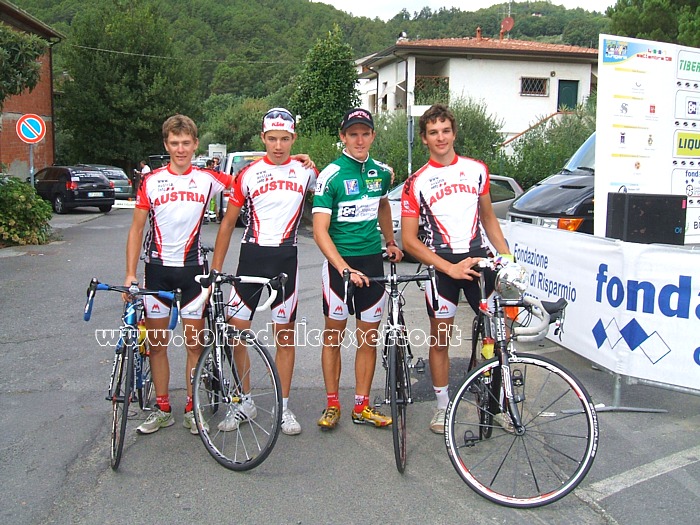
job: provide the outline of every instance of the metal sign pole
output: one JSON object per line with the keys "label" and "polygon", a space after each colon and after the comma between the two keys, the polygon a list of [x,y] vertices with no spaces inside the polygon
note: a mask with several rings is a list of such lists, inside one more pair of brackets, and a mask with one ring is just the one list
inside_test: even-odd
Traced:
{"label": "metal sign pole", "polygon": [[33,144],[29,144],[29,158],[30,168],[29,166],[30,174],[30,182],[32,187],[34,187],[34,182],[35,184],[34,177],[34,146]]}

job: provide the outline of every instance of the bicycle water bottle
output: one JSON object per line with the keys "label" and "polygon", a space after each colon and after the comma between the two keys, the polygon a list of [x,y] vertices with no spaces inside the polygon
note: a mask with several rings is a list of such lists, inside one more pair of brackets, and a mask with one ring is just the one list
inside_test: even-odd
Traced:
{"label": "bicycle water bottle", "polygon": [[147,348],[146,337],[147,333],[145,324],[145,320],[141,319],[138,323],[138,343],[139,353],[142,355],[147,355]]}
{"label": "bicycle water bottle", "polygon": [[486,360],[491,359],[494,355],[494,344],[495,342],[493,338],[484,337],[481,351],[482,357]]}

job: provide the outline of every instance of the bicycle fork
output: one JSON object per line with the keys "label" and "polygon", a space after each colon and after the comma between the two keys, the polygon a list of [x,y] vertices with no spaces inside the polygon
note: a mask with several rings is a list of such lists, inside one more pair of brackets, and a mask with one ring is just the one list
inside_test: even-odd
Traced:
{"label": "bicycle fork", "polygon": [[496,303],[495,313],[493,317],[495,346],[495,352],[498,356],[501,373],[501,381],[500,398],[499,402],[502,412],[510,415],[516,435],[521,435],[525,433],[525,428],[523,424],[518,404],[524,402],[524,397],[522,393],[515,393],[513,386],[522,386],[523,380],[522,374],[519,370],[511,371],[509,354],[507,350],[507,338],[505,321],[503,310],[500,305],[500,299],[496,298]]}

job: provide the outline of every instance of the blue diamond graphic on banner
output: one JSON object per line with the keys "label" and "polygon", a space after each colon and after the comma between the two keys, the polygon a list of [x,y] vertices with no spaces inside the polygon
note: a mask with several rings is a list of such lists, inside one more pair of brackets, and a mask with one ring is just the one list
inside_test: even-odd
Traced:
{"label": "blue diamond graphic on banner", "polygon": [[602,320],[599,319],[592,331],[594,337],[599,349],[603,344],[607,338],[607,335]]}
{"label": "blue diamond graphic on banner", "polygon": [[625,341],[631,350],[634,350],[648,338],[648,335],[635,319],[631,320],[620,332]]}

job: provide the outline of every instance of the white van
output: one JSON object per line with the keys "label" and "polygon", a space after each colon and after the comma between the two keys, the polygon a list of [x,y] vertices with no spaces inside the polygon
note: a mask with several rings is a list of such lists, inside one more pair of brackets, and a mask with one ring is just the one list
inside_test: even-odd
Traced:
{"label": "white van", "polygon": [[[254,161],[264,157],[266,153],[263,151],[245,151],[241,152],[233,152],[227,154],[222,165],[222,172],[228,174],[235,176],[245,167]],[[219,218],[221,219],[225,213],[227,206],[230,193],[228,189],[220,194],[219,207]],[[245,211],[242,209],[240,219],[245,225]]]}

